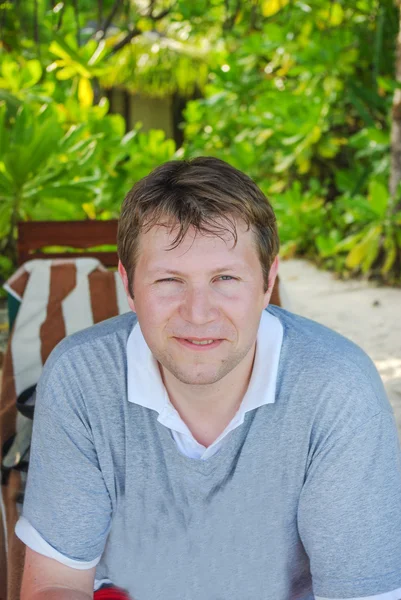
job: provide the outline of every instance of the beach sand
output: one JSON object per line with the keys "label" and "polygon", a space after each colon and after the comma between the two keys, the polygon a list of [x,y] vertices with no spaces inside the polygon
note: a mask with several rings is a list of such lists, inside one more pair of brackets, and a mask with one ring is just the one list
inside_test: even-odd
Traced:
{"label": "beach sand", "polygon": [[303,316],[310,318],[331,328],[355,342],[372,358],[382,378],[396,418],[400,438],[401,440],[401,289],[380,286],[364,281],[345,281],[337,279],[332,273],[320,270],[305,260],[291,259],[293,260],[282,261],[279,270],[285,293],[288,298],[288,309]]}

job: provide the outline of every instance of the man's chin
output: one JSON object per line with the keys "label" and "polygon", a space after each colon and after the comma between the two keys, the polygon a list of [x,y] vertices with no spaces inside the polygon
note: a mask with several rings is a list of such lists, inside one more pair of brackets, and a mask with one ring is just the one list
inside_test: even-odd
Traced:
{"label": "man's chin", "polygon": [[218,382],[222,378],[217,375],[212,375],[201,374],[195,377],[188,375],[189,376],[181,375],[176,377],[180,382],[185,384],[195,386],[202,385],[211,385]]}
{"label": "man's chin", "polygon": [[196,371],[195,367],[190,368],[187,370],[171,368],[167,367],[174,377],[182,383],[189,385],[195,386],[200,385],[211,385],[219,381],[224,375],[214,370],[200,370]]}

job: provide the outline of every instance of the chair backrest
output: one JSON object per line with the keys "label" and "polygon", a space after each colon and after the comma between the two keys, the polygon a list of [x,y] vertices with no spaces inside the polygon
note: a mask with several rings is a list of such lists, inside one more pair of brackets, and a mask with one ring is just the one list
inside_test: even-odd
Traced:
{"label": "chair backrest", "polygon": [[[105,221],[97,220],[71,221],[35,221],[18,223],[18,240],[17,245],[19,266],[28,260],[48,258],[75,258],[83,256],[90,256],[99,259],[105,267],[117,267],[118,259],[116,250],[99,250],[95,248],[104,245],[116,245],[118,219]],[[78,250],[72,253],[67,251],[43,251],[44,247],[69,247]]]}
{"label": "chair backrest", "polygon": [[[91,250],[97,246],[108,245],[116,246],[118,219],[104,221],[96,220],[74,221],[35,221],[18,223],[18,265],[35,258],[75,258],[83,256],[90,256],[99,259],[103,266],[116,268],[118,263],[118,256],[116,251]],[[271,303],[282,306],[280,295],[279,278],[277,278],[271,298]],[[73,253],[65,251],[61,252],[43,252],[44,248],[53,246],[67,247],[81,250]]]}

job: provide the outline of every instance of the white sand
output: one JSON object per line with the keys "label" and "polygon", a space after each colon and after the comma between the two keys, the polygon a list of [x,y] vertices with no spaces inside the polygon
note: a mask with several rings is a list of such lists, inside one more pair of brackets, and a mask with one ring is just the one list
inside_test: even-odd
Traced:
{"label": "white sand", "polygon": [[285,287],[285,291],[288,296],[289,310],[319,322],[337,331],[362,347],[373,360],[383,380],[396,417],[399,433],[401,440],[401,289],[382,287],[363,281],[340,281],[330,273],[319,270],[307,261],[301,260],[288,260],[281,263],[279,272]]}

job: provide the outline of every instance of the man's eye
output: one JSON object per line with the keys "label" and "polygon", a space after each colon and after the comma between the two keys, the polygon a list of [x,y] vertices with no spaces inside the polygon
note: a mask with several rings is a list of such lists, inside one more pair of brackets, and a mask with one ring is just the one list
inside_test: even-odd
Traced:
{"label": "man's eye", "polygon": [[222,275],[221,277],[220,275],[218,279],[225,281],[235,280],[237,278],[235,278],[231,276],[226,275]]}
{"label": "man's eye", "polygon": [[171,282],[177,282],[178,280],[174,278],[165,278],[163,279],[157,280],[156,283]]}

